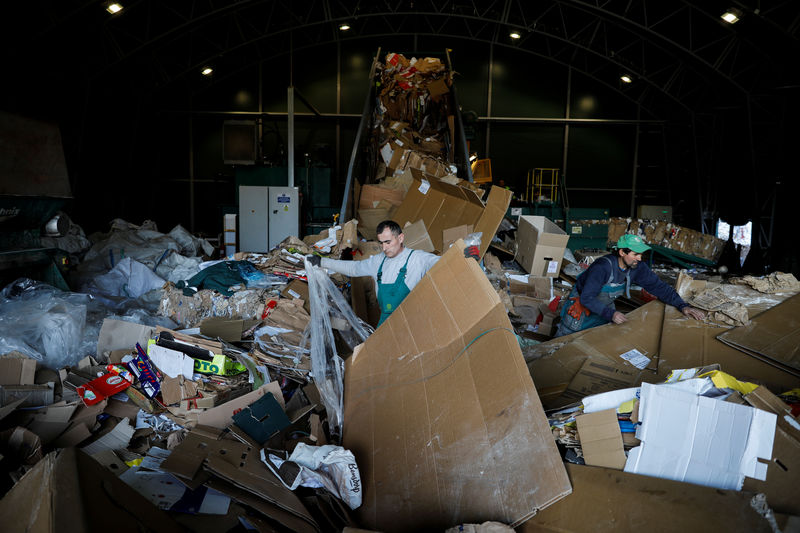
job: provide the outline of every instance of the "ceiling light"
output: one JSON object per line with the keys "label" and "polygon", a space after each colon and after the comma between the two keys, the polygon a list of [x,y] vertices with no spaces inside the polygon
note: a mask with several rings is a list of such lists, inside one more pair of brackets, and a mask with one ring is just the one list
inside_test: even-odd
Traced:
{"label": "ceiling light", "polygon": [[630,76],[626,74],[620,77],[621,81],[625,83],[630,83],[633,81],[631,76]]}
{"label": "ceiling light", "polygon": [[521,34],[520,33],[516,31],[512,31],[509,35],[512,39],[516,40],[521,38]]}
{"label": "ceiling light", "polygon": [[733,24],[737,22],[741,16],[742,12],[736,9],[732,8],[722,14],[721,17],[724,21],[730,24]]}
{"label": "ceiling light", "polygon": [[200,72],[205,76],[209,76],[213,73],[213,69],[210,67],[206,67]]}
{"label": "ceiling light", "polygon": [[344,23],[339,26],[339,30],[342,31],[348,31],[351,27],[349,24],[345,23]]}
{"label": "ceiling light", "polygon": [[115,14],[119,12],[123,9],[122,5],[118,3],[112,3],[107,6],[106,10],[111,14]]}

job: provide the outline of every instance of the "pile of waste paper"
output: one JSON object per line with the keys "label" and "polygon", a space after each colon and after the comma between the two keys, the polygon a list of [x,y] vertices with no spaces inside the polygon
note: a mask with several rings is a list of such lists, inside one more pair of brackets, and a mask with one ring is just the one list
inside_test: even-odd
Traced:
{"label": "pile of waste paper", "polygon": [[[667,524],[669,529],[783,531],[800,513],[795,491],[800,460],[800,326],[800,283],[789,273],[733,278],[703,266],[689,270],[656,263],[651,270],[704,315],[694,320],[634,284],[613,304],[627,319],[556,337],[578,278],[608,253],[606,249],[569,249],[571,235],[544,215],[509,215],[510,192],[493,186],[485,196],[414,167],[408,190],[364,185],[357,200],[371,205],[396,202],[393,218],[403,229],[405,245],[441,256],[381,326],[372,277],[349,278],[313,265],[310,255],[360,262],[383,252],[373,227],[354,219],[305,237],[288,236],[272,250],[219,257],[209,244],[178,227],[163,235],[150,222],[137,226],[117,219],[108,233],[88,237],[71,280],[77,292],[62,291],[41,282],[20,278],[0,291],[0,487],[0,522],[22,532],[31,524],[80,520],[76,530],[98,530],[113,515],[136,529],[159,531],[339,531],[362,526],[377,531],[447,530],[457,524],[457,531],[638,530],[643,523]],[[481,234],[477,261],[464,255],[465,237]],[[428,78],[415,72],[409,79],[420,88]]]}

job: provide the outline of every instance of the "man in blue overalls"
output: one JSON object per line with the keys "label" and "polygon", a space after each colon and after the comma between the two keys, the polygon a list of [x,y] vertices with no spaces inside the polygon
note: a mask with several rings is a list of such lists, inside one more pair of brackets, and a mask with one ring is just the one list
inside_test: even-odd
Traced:
{"label": "man in blue overalls", "polygon": [[438,261],[439,256],[419,250],[414,250],[404,247],[404,235],[400,226],[394,221],[388,220],[380,223],[377,227],[377,236],[384,252],[362,261],[347,261],[324,258],[320,260],[319,256],[309,256],[309,261],[313,264],[351,277],[370,276],[374,279],[377,287],[377,299],[380,306],[381,313],[378,325],[382,324],[419,282],[427,271]]}
{"label": "man in blue overalls", "polygon": [[555,336],[562,336],[611,322],[621,324],[627,321],[626,315],[615,310],[614,300],[624,293],[628,298],[631,284],[640,286],[663,302],[677,308],[685,315],[701,321],[704,317],[703,312],[690,306],[678,295],[674,289],[658,278],[642,260],[642,254],[650,249],[639,236],[626,234],[619,239],[613,253],[599,258],[593,262],[587,270],[578,276],[576,283],[563,307],[561,314],[561,322]]}

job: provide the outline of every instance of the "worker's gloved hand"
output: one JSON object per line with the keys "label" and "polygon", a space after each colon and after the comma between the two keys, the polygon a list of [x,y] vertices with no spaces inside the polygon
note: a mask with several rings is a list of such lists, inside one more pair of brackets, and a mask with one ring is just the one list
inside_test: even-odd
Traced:
{"label": "worker's gloved hand", "polygon": [[464,249],[464,256],[467,258],[474,258],[476,261],[480,261],[480,251],[478,247],[474,245],[468,246]]}
{"label": "worker's gloved hand", "polygon": [[306,256],[306,260],[313,266],[319,267],[321,263],[321,259],[320,256],[319,256],[311,254]]}
{"label": "worker's gloved hand", "polygon": [[705,319],[705,313],[698,309],[689,306],[682,308],[682,313],[686,316],[693,318],[697,320],[701,321]]}

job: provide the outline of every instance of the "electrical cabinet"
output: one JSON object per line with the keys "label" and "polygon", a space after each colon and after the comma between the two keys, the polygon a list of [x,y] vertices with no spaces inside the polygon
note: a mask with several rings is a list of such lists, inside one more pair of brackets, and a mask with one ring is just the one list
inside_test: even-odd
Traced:
{"label": "electrical cabinet", "polygon": [[239,250],[245,252],[266,252],[291,235],[299,236],[299,196],[297,187],[239,186]]}

